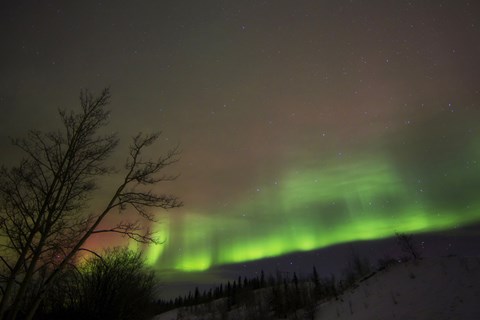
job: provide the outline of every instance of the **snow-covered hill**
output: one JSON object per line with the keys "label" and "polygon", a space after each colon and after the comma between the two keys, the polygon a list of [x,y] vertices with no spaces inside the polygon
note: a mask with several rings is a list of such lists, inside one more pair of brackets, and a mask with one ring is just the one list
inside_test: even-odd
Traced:
{"label": "snow-covered hill", "polygon": [[[397,264],[376,273],[367,279],[359,282],[355,287],[347,290],[336,300],[327,301],[317,305],[315,319],[353,319],[357,320],[394,319],[414,319],[437,320],[450,319],[454,320],[467,319],[476,320],[480,319],[480,257],[445,257],[441,258],[426,258],[422,260]],[[173,310],[164,314],[156,316],[153,320],[194,319],[219,319],[219,315],[207,314],[197,315]],[[232,310],[228,315],[228,319],[243,319],[245,313]],[[296,314],[301,315],[302,311]]]}
{"label": "snow-covered hill", "polygon": [[417,262],[413,261],[396,265],[389,269],[383,271],[363,282],[356,289],[345,292],[338,301],[332,301],[322,304],[317,310],[317,319],[363,319],[367,320],[382,319],[433,319],[437,320],[446,319],[480,319],[480,258],[464,258],[453,257],[449,258],[428,258]]}

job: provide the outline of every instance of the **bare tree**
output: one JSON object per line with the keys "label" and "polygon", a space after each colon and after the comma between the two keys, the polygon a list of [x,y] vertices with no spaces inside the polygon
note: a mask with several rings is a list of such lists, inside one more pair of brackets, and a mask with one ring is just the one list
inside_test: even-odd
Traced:
{"label": "bare tree", "polygon": [[396,234],[397,244],[400,246],[401,250],[407,254],[411,255],[414,260],[416,260],[420,258],[420,254],[413,240],[413,239],[412,235],[408,235],[404,233],[400,233],[396,232]]}
{"label": "bare tree", "polygon": [[[96,178],[114,172],[105,162],[119,142],[114,134],[102,135],[98,132],[107,125],[110,113],[105,109],[110,100],[110,92],[106,88],[97,98],[87,91],[82,91],[80,97],[81,111],[77,113],[60,110],[59,114],[62,121],[63,130],[45,133],[38,131],[30,131],[25,139],[13,140],[13,144],[24,152],[25,157],[18,166],[8,169],[3,166],[0,170],[0,254],[2,266],[1,284],[0,319],[14,320],[21,307],[27,312],[26,319],[31,319],[47,291],[57,279],[61,272],[75,257],[89,237],[97,233],[114,232],[143,243],[156,242],[155,236],[138,221],[124,221],[107,228],[98,228],[105,217],[117,208],[120,212],[130,207],[138,213],[140,221],[155,222],[155,217],[148,209],[153,207],[168,209],[178,207],[182,205],[176,196],[154,192],[153,187],[163,181],[172,181],[177,177],[163,174],[164,168],[178,161],[178,148],[172,149],[155,161],[143,159],[142,152],[158,139],[159,134],[145,135],[141,133],[134,137],[130,147],[123,177],[105,206],[100,212],[87,214],[88,204],[96,187]],[[33,281],[36,289],[31,292]]]}

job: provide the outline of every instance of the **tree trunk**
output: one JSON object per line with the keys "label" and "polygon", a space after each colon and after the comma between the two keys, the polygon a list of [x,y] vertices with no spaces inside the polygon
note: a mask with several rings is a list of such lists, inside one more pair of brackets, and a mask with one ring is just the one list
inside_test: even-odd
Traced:
{"label": "tree trunk", "polygon": [[0,303],[0,320],[3,319],[5,313],[8,306],[8,301],[12,296],[14,292],[15,279],[17,275],[25,261],[25,257],[27,253],[29,247],[33,240],[35,234],[38,230],[40,225],[40,216],[34,225],[34,229],[30,234],[26,244],[23,248],[21,253],[15,265],[10,274],[9,280],[8,280],[4,295],[3,296]]}
{"label": "tree trunk", "polygon": [[21,303],[27,291],[27,288],[31,281],[40,255],[38,252],[41,252],[41,248],[43,247],[44,240],[42,246],[37,248],[37,252],[32,259],[29,265],[28,269],[17,293],[8,316],[5,320],[15,320],[17,316]]}
{"label": "tree trunk", "polygon": [[32,305],[29,309],[26,318],[25,316],[25,320],[32,320],[37,310],[40,305],[41,301],[43,300],[43,296],[40,298],[35,300]]}

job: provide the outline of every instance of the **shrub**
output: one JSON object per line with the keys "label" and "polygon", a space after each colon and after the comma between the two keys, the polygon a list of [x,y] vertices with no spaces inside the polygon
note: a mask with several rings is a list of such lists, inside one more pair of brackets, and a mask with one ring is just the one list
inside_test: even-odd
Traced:
{"label": "shrub", "polygon": [[[155,275],[146,269],[141,253],[132,251],[125,248],[116,248],[105,251],[104,256],[94,256],[90,258],[76,270],[71,270],[69,275],[64,278],[63,285],[55,288],[61,291],[51,295],[49,303],[57,306],[54,310],[50,309],[53,313],[50,318],[86,319],[119,320],[127,319],[136,320],[146,319],[151,316],[150,312],[154,295]],[[63,308],[58,308],[59,304]]]}

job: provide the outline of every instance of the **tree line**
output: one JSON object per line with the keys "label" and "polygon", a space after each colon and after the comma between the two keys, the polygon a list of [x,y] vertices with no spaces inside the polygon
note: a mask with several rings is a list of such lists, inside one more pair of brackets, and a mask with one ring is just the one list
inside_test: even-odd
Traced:
{"label": "tree line", "polygon": [[412,236],[404,233],[396,233],[396,242],[405,256],[396,259],[389,257],[380,258],[376,264],[372,264],[366,257],[362,257],[353,247],[347,264],[339,275],[320,276],[315,266],[312,267],[312,272],[306,276],[298,276],[294,271],[292,275],[278,271],[274,274],[266,276],[263,270],[257,276],[250,278],[240,277],[236,280],[227,282],[201,292],[198,287],[186,294],[169,300],[157,300],[155,309],[158,314],[174,309],[178,309],[178,319],[192,315],[205,317],[209,319],[250,319],[254,320],[283,319],[315,319],[317,306],[324,301],[335,299],[339,299],[343,292],[357,287],[359,283],[364,281],[373,276],[378,272],[388,268],[393,265],[404,261],[421,259],[421,255]]}

